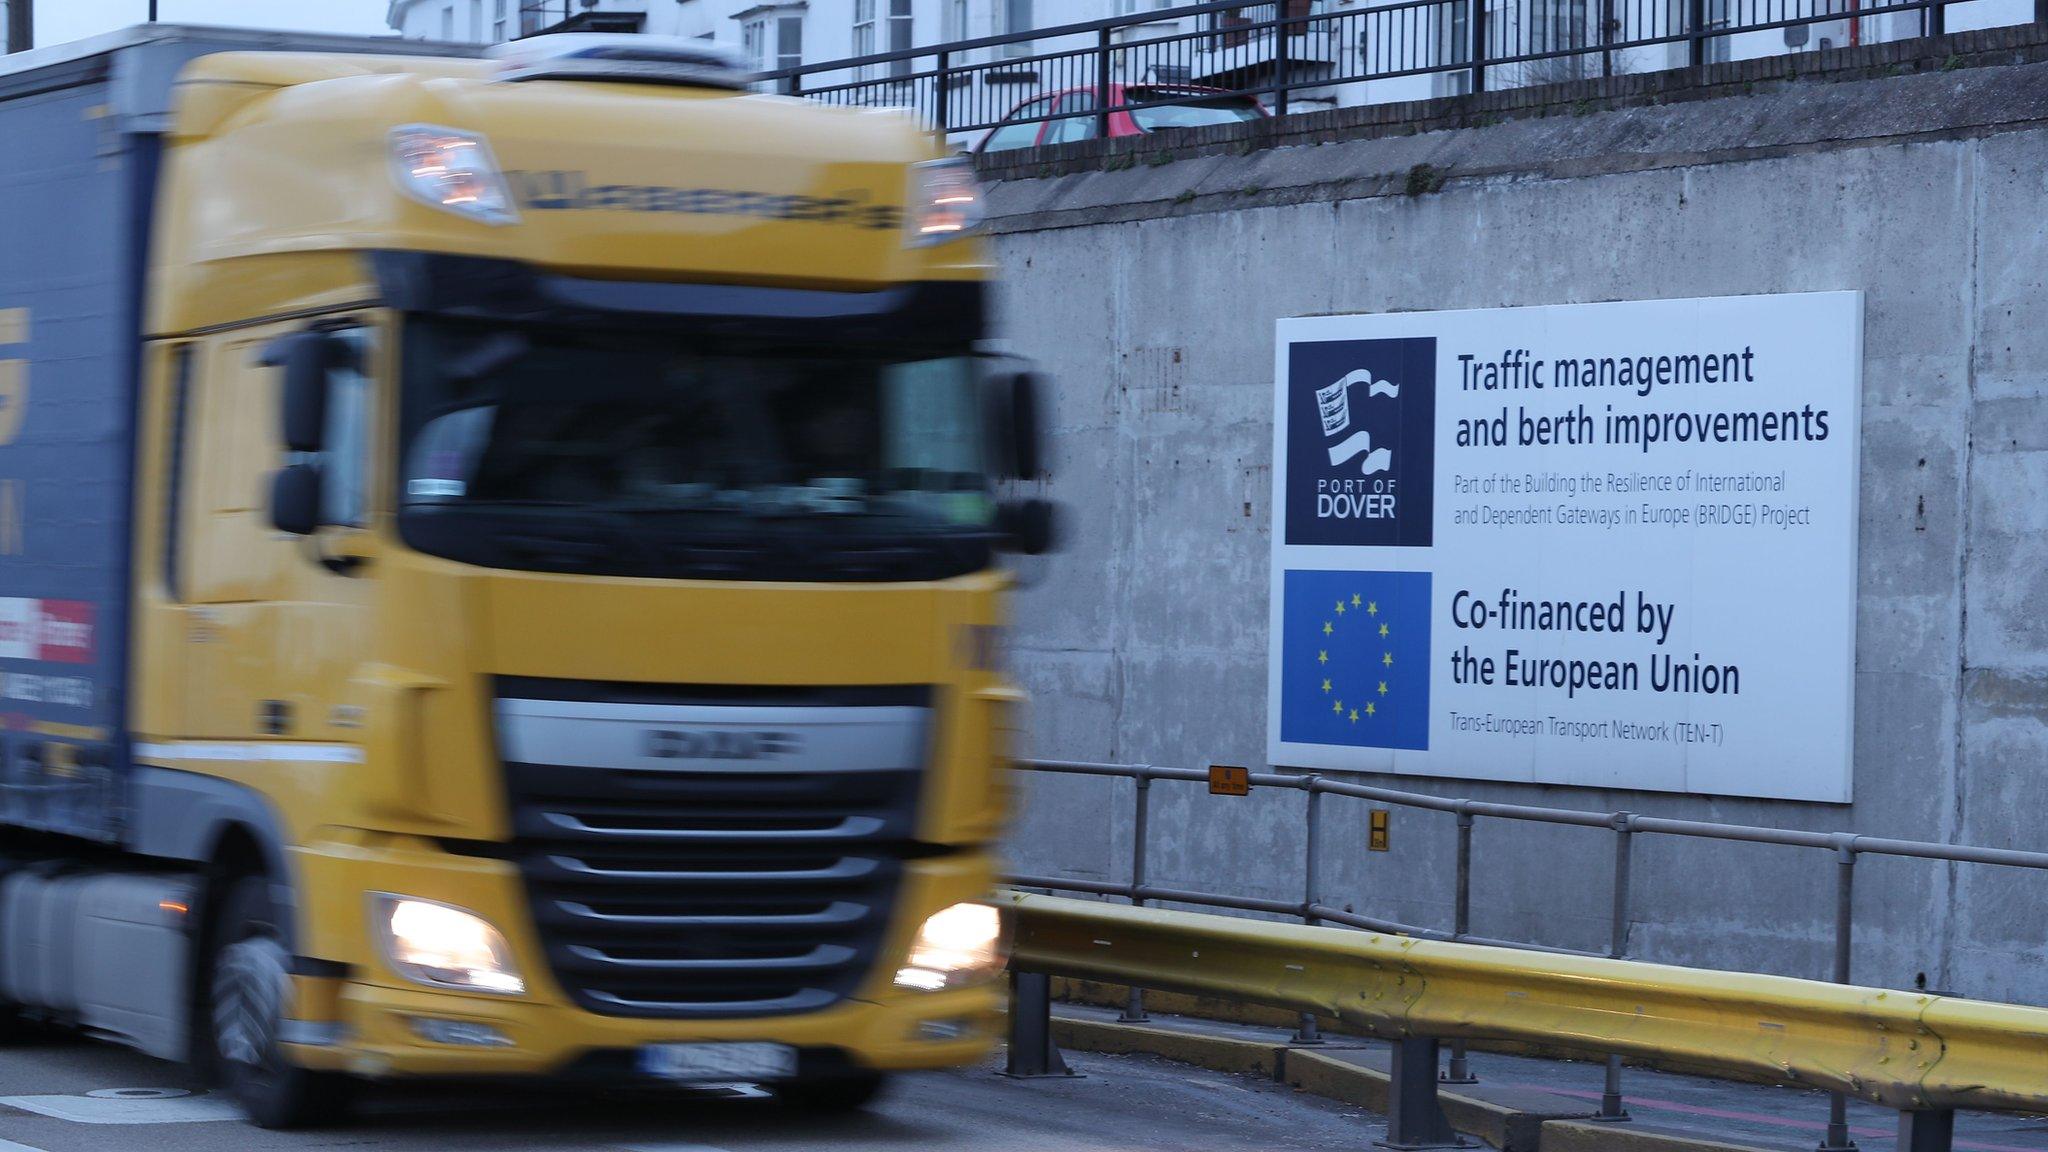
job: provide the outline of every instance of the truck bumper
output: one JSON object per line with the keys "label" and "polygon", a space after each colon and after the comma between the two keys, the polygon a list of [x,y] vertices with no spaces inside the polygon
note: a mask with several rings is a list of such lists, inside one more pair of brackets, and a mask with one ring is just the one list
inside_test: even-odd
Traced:
{"label": "truck bumper", "polygon": [[[816,1012],[738,1019],[648,1019],[600,1015],[577,1006],[555,983],[532,927],[521,879],[511,865],[414,846],[388,851],[309,852],[302,856],[302,953],[344,963],[348,976],[296,976],[298,1008],[287,1052],[301,1066],[378,1078],[427,1076],[598,1077],[616,1083],[637,1077],[639,1051],[651,1044],[697,1041],[769,1041],[799,1049],[799,1075],[947,1067],[974,1062],[986,1054],[995,1039],[1001,980],[935,992],[898,989],[892,979],[925,917],[951,904],[988,895],[995,863],[987,853],[975,852],[908,862],[886,942],[876,965],[855,995]],[[506,935],[527,985],[525,995],[505,996],[445,991],[415,984],[391,972],[367,932],[367,893],[394,892],[456,905],[488,919]]]}

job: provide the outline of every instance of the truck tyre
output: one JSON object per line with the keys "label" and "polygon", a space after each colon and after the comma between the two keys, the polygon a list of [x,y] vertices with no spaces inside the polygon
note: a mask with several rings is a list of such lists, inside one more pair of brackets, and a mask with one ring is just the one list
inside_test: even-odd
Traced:
{"label": "truck tyre", "polygon": [[872,1072],[859,1072],[827,1078],[794,1081],[775,1086],[775,1096],[785,1106],[804,1112],[822,1115],[838,1115],[863,1109],[881,1094],[888,1082],[883,1074]]}
{"label": "truck tyre", "polygon": [[292,1001],[291,963],[267,878],[251,877],[234,882],[223,903],[211,947],[204,1025],[208,1034],[209,1052],[226,1087],[255,1124],[268,1129],[313,1127],[346,1114],[354,1082],[343,1076],[300,1068],[288,1062],[278,1037]]}

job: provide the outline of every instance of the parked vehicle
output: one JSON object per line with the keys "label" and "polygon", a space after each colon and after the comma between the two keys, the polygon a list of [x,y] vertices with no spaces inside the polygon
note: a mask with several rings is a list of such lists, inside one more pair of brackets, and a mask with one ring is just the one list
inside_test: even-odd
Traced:
{"label": "parked vehicle", "polygon": [[[1201,86],[1153,84],[1143,85],[1110,84],[1109,136],[1115,139],[1183,128],[1257,120],[1271,115],[1256,97]],[[976,154],[1096,138],[1098,127],[1095,87],[1063,90],[1022,102],[977,144]]]}
{"label": "parked vehicle", "polygon": [[287,1127],[331,1115],[359,1077],[536,1075],[653,1083],[756,1081],[810,1107],[858,1107],[890,1071],[971,1063],[991,1045],[1003,956],[991,891],[1017,691],[998,668],[1008,552],[1047,546],[1049,507],[997,498],[997,480],[1038,470],[1034,376],[981,354],[989,274],[972,171],[905,121],[749,94],[747,71],[710,46],[643,36],[536,37],[481,59],[462,46],[155,26],[0,61],[0,220],[0,835],[0,1030],[28,1015],[213,1068],[259,1124]]}

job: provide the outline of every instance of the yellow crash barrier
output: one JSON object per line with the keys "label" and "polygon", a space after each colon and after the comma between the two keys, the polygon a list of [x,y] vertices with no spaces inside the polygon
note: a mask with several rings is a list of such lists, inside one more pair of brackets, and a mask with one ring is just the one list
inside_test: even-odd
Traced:
{"label": "yellow crash barrier", "polygon": [[1009,892],[1002,900],[1015,919],[1013,968],[1326,1014],[1385,1038],[1484,1038],[1537,1042],[1607,1053],[1674,1058],[1733,1074],[1759,1074],[1848,1094],[1899,1109],[2029,1110],[2048,1105],[2048,1010],[1782,977],[1563,955]]}

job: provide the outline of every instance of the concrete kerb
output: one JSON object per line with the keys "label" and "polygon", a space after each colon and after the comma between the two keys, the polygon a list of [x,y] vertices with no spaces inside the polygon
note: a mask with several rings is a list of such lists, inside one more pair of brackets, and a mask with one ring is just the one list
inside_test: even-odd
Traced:
{"label": "concrete kerb", "polygon": [[1709,1140],[1647,1126],[1606,1124],[1580,1120],[1556,1119],[1542,1124],[1541,1145],[1543,1152],[1758,1152],[1754,1147]]}
{"label": "concrete kerb", "polygon": [[[1389,1106],[1391,1083],[1384,1046],[1363,1041],[1310,1048],[1154,1025],[1138,1025],[1055,1015],[1053,1033],[1062,1048],[1099,1053],[1150,1055],[1218,1072],[1263,1074],[1307,1093],[1355,1105],[1384,1116]],[[1483,1085],[1466,1092],[1439,1091],[1442,1108],[1454,1129],[1504,1152],[1574,1152],[1620,1148],[1632,1152],[1760,1152],[1752,1148],[1702,1141],[1683,1135],[1629,1126],[1624,1144],[1611,1139],[1622,1132],[1615,1126],[1576,1122],[1589,1113],[1585,1103],[1529,1089],[1489,1088]]]}

